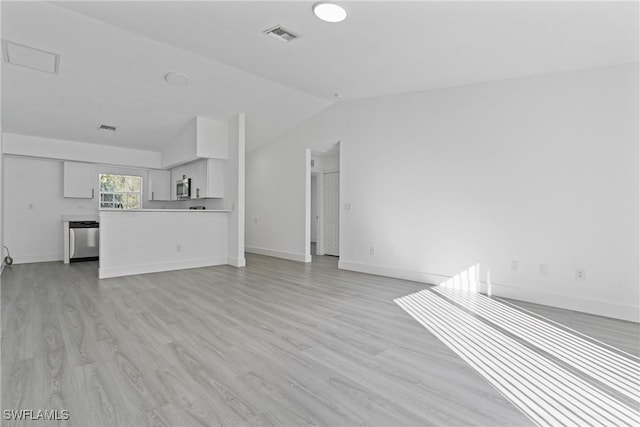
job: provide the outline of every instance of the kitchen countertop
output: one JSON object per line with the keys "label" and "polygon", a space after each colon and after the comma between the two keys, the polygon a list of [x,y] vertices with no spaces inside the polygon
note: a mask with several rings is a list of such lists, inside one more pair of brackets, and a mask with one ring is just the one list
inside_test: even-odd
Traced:
{"label": "kitchen countertop", "polygon": [[99,221],[99,214],[73,214],[71,215],[62,215],[62,221],[64,222],[79,221]]}
{"label": "kitchen countertop", "polygon": [[213,212],[224,213],[228,213],[232,211],[226,210],[204,209],[206,210],[198,209],[193,210],[189,209],[103,209],[99,212],[180,212],[209,213]]}
{"label": "kitchen countertop", "polygon": [[[201,213],[228,213],[232,211],[228,210],[216,210],[210,209],[202,210],[180,209],[103,209],[99,212],[178,212],[182,213],[186,212]],[[62,215],[62,222],[83,221],[99,221],[99,213],[94,214],[76,214]]]}

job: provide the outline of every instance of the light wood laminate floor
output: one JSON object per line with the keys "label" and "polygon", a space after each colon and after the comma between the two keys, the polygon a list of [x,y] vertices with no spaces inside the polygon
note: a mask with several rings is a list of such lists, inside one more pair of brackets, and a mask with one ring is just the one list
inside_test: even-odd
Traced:
{"label": "light wood laminate floor", "polygon": [[[530,421],[459,357],[397,305],[394,299],[425,288],[424,284],[337,270],[337,257],[314,257],[314,263],[305,264],[248,254],[246,269],[225,266],[97,280],[97,262],[66,265],[57,262],[10,266],[2,276],[2,391],[2,410],[68,409],[70,417],[60,425],[91,426],[340,425],[470,425],[532,425]],[[528,304],[521,304],[532,310],[633,354],[639,355],[638,324]],[[3,421],[2,425],[49,425],[42,421]]]}

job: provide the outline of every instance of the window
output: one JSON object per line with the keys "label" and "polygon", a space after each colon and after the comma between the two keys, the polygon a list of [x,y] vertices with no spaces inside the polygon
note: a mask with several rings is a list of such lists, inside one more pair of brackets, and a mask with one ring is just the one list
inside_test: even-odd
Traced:
{"label": "window", "polygon": [[141,191],[142,185],[142,178],[138,176],[132,176],[108,174],[100,174],[100,208],[107,209],[140,209],[141,205],[142,195]]}

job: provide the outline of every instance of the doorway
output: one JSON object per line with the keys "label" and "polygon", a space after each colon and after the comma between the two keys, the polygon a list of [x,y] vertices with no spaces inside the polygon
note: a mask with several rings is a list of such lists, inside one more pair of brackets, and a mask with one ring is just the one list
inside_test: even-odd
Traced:
{"label": "doorway", "polygon": [[339,142],[326,150],[308,150],[307,187],[307,228],[305,245],[309,260],[313,261],[313,256],[330,255],[339,256],[339,239],[340,173]]}

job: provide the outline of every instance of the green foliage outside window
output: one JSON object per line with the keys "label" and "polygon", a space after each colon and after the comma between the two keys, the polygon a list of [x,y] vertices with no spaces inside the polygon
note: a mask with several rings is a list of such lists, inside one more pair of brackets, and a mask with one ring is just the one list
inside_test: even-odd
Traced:
{"label": "green foliage outside window", "polygon": [[138,176],[134,176],[107,174],[100,174],[100,208],[111,209],[140,209],[142,196],[141,190],[142,186],[142,178]]}

